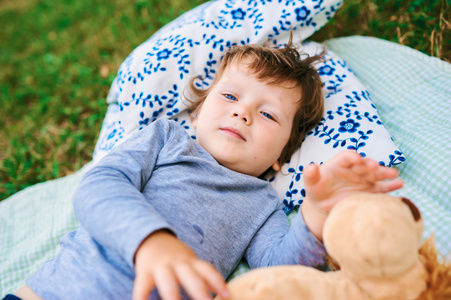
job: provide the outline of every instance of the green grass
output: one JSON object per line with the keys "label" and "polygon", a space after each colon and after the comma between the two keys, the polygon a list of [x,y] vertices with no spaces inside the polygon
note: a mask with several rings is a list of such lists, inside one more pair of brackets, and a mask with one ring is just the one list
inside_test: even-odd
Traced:
{"label": "green grass", "polygon": [[[186,11],[206,0],[112,0],[108,1],[92,0],[0,0],[0,177],[0,200],[30,185],[67,175],[77,170],[90,160],[107,106],[105,100],[110,85],[120,64],[134,48],[144,41],[159,28]],[[317,41],[339,36],[358,35],[374,36],[407,45],[425,53],[449,61],[451,57],[450,32],[450,6],[447,0],[390,0],[345,0],[344,4],[332,21],[311,38]]]}
{"label": "green grass", "polygon": [[331,21],[322,29],[311,38],[318,41],[335,37],[355,35],[373,36],[409,46],[429,55],[451,62],[451,9],[449,0],[412,0],[408,1],[402,0],[344,0],[344,4]]}

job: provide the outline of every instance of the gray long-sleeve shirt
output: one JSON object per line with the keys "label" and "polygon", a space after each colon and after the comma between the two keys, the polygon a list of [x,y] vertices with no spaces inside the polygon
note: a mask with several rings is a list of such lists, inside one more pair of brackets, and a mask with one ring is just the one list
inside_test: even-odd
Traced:
{"label": "gray long-sleeve shirt", "polygon": [[224,277],[228,276],[244,256],[252,268],[271,265],[285,264],[322,265],[325,252],[323,245],[313,237],[306,227],[300,214],[294,219],[291,228],[274,190],[266,181],[230,170],[218,164],[213,157],[194,141],[189,136],[181,126],[173,121],[159,120],[136,133],[106,156],[84,176],[74,196],[74,208],[81,225],[79,229],[64,236],[61,241],[61,248],[55,259],[49,261],[27,280],[27,284],[39,295],[46,299],[107,299],[131,299],[134,275],[133,257],[138,246],[150,233],[160,229],[167,229],[192,248],[200,258],[212,263]]}

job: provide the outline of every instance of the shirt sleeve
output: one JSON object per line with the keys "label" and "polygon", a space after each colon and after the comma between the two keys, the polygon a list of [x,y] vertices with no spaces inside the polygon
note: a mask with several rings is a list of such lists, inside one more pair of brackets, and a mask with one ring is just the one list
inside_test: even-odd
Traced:
{"label": "shirt sleeve", "polygon": [[245,253],[245,257],[251,268],[276,265],[288,265],[299,264],[314,267],[320,269],[325,269],[327,265],[326,260],[326,251],[323,244],[315,237],[311,234],[306,225],[300,212],[295,217],[291,225],[289,224],[288,219],[283,210],[279,209],[272,214],[258,231],[254,237]]}
{"label": "shirt sleeve", "polygon": [[136,250],[144,238],[156,230],[165,229],[174,232],[166,221],[152,206],[145,198],[141,191],[152,175],[159,153],[171,136],[171,129],[168,123],[156,121],[140,131],[136,132],[128,139],[114,149],[93,167],[82,179],[76,191],[73,199],[74,211],[82,227],[102,246],[114,250],[120,255],[133,267],[133,260]]}

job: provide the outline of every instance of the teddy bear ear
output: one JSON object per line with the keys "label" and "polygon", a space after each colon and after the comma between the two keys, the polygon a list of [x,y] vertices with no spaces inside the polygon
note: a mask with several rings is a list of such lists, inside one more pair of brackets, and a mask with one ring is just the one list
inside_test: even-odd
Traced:
{"label": "teddy bear ear", "polygon": [[410,209],[415,221],[418,222],[421,218],[421,214],[419,210],[412,201],[407,198],[403,197],[401,199],[409,208]]}

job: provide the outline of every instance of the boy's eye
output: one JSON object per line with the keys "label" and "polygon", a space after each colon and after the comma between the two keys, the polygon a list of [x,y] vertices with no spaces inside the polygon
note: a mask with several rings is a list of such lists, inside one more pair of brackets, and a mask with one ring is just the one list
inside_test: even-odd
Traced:
{"label": "boy's eye", "polygon": [[231,100],[236,101],[237,100],[235,96],[228,94],[223,95],[228,99]]}
{"label": "boy's eye", "polygon": [[275,120],[272,115],[268,114],[270,113],[262,112],[261,114],[265,117],[271,120]]}

